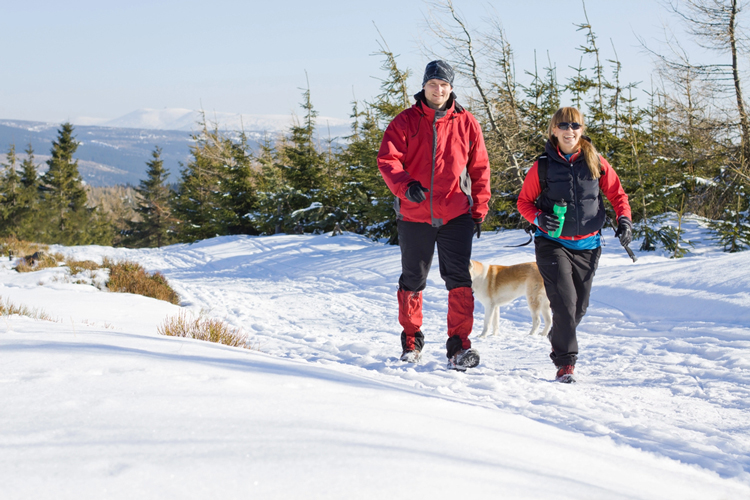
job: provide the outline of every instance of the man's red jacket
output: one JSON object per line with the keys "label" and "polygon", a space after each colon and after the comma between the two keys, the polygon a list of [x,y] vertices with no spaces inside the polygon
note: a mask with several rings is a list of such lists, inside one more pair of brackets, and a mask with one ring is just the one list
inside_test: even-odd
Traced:
{"label": "man's red jacket", "polygon": [[[488,157],[481,129],[476,119],[452,98],[444,116],[436,118],[436,112],[420,99],[410,108],[398,114],[386,129],[377,159],[379,169],[387,185],[396,198],[396,210],[399,218],[407,221],[429,223],[436,227],[444,224],[456,217],[468,213],[475,219],[483,220],[487,213],[490,196],[490,170]],[[419,204],[411,202],[404,197],[407,187],[414,179],[430,190],[426,194],[427,200]]]}

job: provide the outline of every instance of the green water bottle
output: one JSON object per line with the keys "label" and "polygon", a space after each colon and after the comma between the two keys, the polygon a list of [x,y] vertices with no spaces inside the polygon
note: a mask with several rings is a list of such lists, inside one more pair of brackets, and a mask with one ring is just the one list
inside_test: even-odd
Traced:
{"label": "green water bottle", "polygon": [[561,201],[555,203],[553,210],[554,213],[558,218],[560,224],[558,228],[550,235],[556,238],[560,236],[562,231],[565,219],[565,214],[567,210],[567,203],[563,200],[559,200]]}

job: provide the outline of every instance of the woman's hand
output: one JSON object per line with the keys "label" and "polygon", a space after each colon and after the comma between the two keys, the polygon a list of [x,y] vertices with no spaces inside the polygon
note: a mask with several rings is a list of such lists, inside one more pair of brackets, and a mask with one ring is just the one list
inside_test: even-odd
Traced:
{"label": "woman's hand", "polygon": [[559,228],[560,224],[559,220],[556,215],[551,214],[544,212],[540,212],[537,217],[537,224],[539,228],[550,234],[554,232]]}
{"label": "woman's hand", "polygon": [[632,241],[632,230],[633,226],[632,222],[629,218],[625,216],[621,216],[618,220],[618,227],[614,235],[619,238],[621,245],[625,247],[629,245]]}

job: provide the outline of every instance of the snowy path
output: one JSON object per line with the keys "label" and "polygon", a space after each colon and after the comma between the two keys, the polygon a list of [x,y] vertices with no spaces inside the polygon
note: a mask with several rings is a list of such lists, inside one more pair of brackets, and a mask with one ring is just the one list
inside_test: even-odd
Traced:
{"label": "snowy path", "polygon": [[[444,370],[444,328],[447,294],[434,266],[425,295],[426,350],[419,366],[404,365],[395,359],[400,352],[394,287],[400,271],[398,249],[350,235],[333,238],[326,236],[226,237],[155,251],[117,251],[165,273],[189,306],[224,319],[250,333],[259,349],[270,355],[330,365],[342,372],[507,410],[558,427],[652,452],[750,483],[750,283],[750,255],[730,255],[715,251],[678,260],[643,254],[635,266],[613,242],[606,248],[596,277],[589,313],[580,328],[579,384],[569,386],[551,383],[553,372],[547,339],[528,336],[529,316],[523,298],[501,311],[501,336],[474,340],[483,357],[479,368],[464,374]],[[533,247],[504,248],[525,240],[521,231],[484,235],[475,245],[475,259],[488,263],[509,264],[533,260]],[[474,332],[481,328],[484,313],[478,305]]]}
{"label": "snowy path", "polygon": [[[393,383],[372,380],[368,373],[350,375],[320,364],[289,360],[199,341],[120,332],[84,325],[56,324],[15,317],[8,319],[0,337],[0,386],[6,405],[0,416],[0,496],[5,500],[48,499],[245,499],[249,498],[306,499],[516,498],[541,500],[550,498],[603,499],[735,499],[750,495],[750,487],[706,471],[608,441],[565,431],[459,397],[430,397],[430,391],[408,388],[396,378]],[[551,466],[562,457],[571,467]],[[151,303],[150,310],[165,310]]]}

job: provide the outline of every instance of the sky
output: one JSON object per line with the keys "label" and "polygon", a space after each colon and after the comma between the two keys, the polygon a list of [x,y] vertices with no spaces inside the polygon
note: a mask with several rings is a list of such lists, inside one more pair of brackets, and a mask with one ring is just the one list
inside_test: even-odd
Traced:
{"label": "sky", "polygon": [[[0,31],[4,76],[0,81],[0,118],[45,121],[99,122],[114,119],[138,109],[185,108],[219,112],[286,115],[300,111],[301,91],[309,85],[313,103],[321,116],[348,118],[353,100],[372,99],[378,92],[381,58],[371,55],[379,50],[380,32],[402,67],[412,69],[411,87],[417,93],[427,58],[421,51],[422,41],[431,46],[424,21],[431,4],[418,0],[381,0],[377,2],[353,2],[349,0],[289,1],[256,1],[134,0],[127,2],[27,0],[23,2],[0,0],[3,27]],[[582,56],[576,48],[586,41],[574,24],[584,22],[581,0],[494,1],[455,0],[455,5],[472,27],[481,28],[489,12],[499,17],[514,50],[518,75],[533,68],[535,49],[542,67],[548,56],[557,65],[559,79],[563,81]],[[663,23],[676,24],[657,0],[589,1],[586,7],[605,60],[614,57],[612,43],[623,66],[623,81],[649,81],[652,63],[640,46],[636,34],[651,42],[663,38]]]}
{"label": "sky", "polygon": [[[163,274],[182,299],[180,306],[133,294],[107,292],[102,286],[102,270],[70,275],[65,266],[18,274],[9,259],[0,259],[1,301],[47,314],[49,321],[14,315],[0,318],[0,490],[3,500],[50,499],[364,499],[465,498],[655,500],[721,500],[750,498],[750,252],[726,253],[711,238],[706,221],[688,215],[680,223],[692,245],[686,258],[670,259],[667,251],[640,252],[634,264],[608,231],[586,315],[578,328],[579,352],[576,384],[556,384],[546,336],[528,334],[530,319],[525,297],[500,308],[499,335],[479,338],[486,309],[477,302],[472,345],[481,355],[480,364],[464,373],[446,369],[445,328],[448,294],[434,262],[424,292],[424,349],[420,364],[402,363],[396,294],[400,263],[400,248],[353,234],[247,236],[234,235],[149,250],[87,246],[49,248],[75,260],[130,260]],[[180,314],[219,320],[247,335],[252,350],[157,334],[157,327]],[[524,230],[483,233],[473,244],[473,258],[485,263],[510,265],[534,260],[534,245],[510,248],[527,240]]]}

